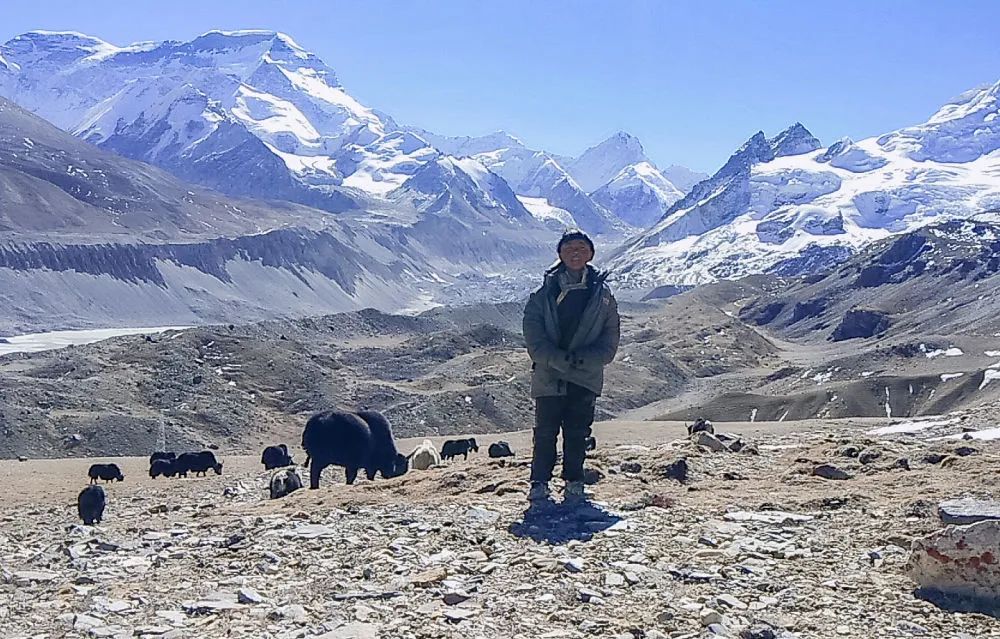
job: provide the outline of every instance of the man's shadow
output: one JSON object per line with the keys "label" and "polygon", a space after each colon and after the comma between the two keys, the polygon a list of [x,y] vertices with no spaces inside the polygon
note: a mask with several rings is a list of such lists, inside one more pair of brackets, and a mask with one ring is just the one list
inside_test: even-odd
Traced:
{"label": "man's shadow", "polygon": [[572,504],[558,503],[547,500],[532,504],[524,513],[521,520],[513,522],[507,530],[516,537],[528,538],[540,543],[545,542],[556,545],[560,545],[572,540],[590,541],[595,534],[606,530],[623,519],[612,514],[598,506],[586,501]]}

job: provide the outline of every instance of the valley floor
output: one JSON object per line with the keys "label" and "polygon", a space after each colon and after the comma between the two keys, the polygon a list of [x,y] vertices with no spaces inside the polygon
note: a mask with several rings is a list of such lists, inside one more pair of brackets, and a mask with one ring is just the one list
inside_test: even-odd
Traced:
{"label": "valley floor", "polygon": [[[598,477],[591,507],[524,509],[531,433],[478,436],[481,445],[502,437],[518,452],[511,460],[489,460],[484,454],[399,478],[345,486],[339,469],[329,470],[319,491],[302,490],[278,501],[267,500],[267,477],[255,457],[225,457],[224,475],[184,480],[149,480],[145,459],[122,458],[125,482],[105,485],[109,501],[104,524],[94,527],[75,526],[75,495],[86,482],[87,459],[0,461],[0,480],[7,492],[0,506],[0,615],[6,637],[272,637],[276,638],[475,637],[703,637],[710,631],[757,637],[921,637],[959,639],[1000,636],[998,621],[982,614],[947,612],[917,598],[904,569],[911,540],[940,528],[936,502],[963,494],[988,495],[996,484],[1000,442],[939,440],[911,433],[871,435],[888,420],[815,421],[724,425],[750,445],[745,453],[710,452],[687,441],[681,422],[607,422],[596,425],[598,447],[587,462]],[[852,476],[846,481],[824,480],[810,473],[820,463],[836,464]],[[665,476],[665,466],[684,456],[691,474],[683,484]],[[843,454],[849,444],[878,455],[866,464]],[[931,464],[923,458],[931,450],[946,454],[949,461]],[[974,454],[957,456],[958,445],[972,445]],[[898,467],[904,457],[912,470]]]}

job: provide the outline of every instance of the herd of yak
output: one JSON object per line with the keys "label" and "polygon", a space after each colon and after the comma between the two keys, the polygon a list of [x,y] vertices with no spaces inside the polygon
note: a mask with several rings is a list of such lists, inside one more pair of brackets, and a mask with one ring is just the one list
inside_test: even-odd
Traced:
{"label": "herd of yak", "polygon": [[[480,448],[474,438],[445,441],[440,452],[426,439],[407,456],[398,451],[388,420],[381,413],[366,410],[357,412],[329,411],[316,414],[308,420],[302,435],[302,446],[307,456],[304,466],[309,469],[310,489],[318,488],[322,471],[329,466],[345,467],[347,484],[353,484],[362,469],[370,481],[380,472],[385,479],[404,475],[411,467],[424,470],[461,455],[465,459]],[[177,453],[157,451],[150,456],[149,477],[187,477],[189,473],[205,476],[210,469],[221,476],[223,467],[212,451]],[[105,506],[105,493],[97,481],[124,481],[124,476],[116,464],[93,464],[88,471],[91,483],[78,495],[78,512],[84,523],[90,525],[101,522]],[[275,470],[270,479],[270,496],[274,500],[302,488],[302,481],[285,444],[265,447],[260,460],[267,471]],[[508,442],[498,441],[489,446],[488,453],[491,458],[509,457],[514,455]],[[596,442],[591,437],[587,448],[592,449]]]}

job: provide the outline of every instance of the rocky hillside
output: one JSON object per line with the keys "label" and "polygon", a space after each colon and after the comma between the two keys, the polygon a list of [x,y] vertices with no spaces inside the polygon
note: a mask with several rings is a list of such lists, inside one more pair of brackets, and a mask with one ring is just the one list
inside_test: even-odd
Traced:
{"label": "rocky hillside", "polygon": [[[369,407],[385,411],[401,436],[516,431],[531,423],[533,404],[528,393],[530,365],[519,333],[523,303],[438,309],[411,318],[370,310],[302,320],[198,328],[152,336],[120,337],[89,345],[32,354],[13,354],[0,359],[0,456],[39,455],[145,454],[164,442],[179,447],[217,446],[226,451],[252,451],[274,438],[297,442],[304,421],[315,411],[338,406]],[[661,317],[655,307],[626,305],[622,347],[618,359],[608,370],[607,391],[598,404],[599,418],[607,418],[677,394],[693,380],[749,369],[774,361],[774,346],[732,317],[699,301],[690,303],[677,319]]]}
{"label": "rocky hillside", "polygon": [[763,294],[749,295],[738,309],[739,318],[775,340],[788,366],[763,374],[745,386],[699,399],[694,405],[664,412],[677,418],[703,413],[718,419],[792,420],[813,417],[942,415],[966,406],[994,406],[1000,398],[1000,324],[996,296],[989,293],[996,285],[1000,245],[1000,228],[993,222],[952,221],[877,242],[861,254],[825,274],[770,282]]}
{"label": "rocky hillside", "polygon": [[[371,310],[305,319],[204,327],[150,336],[121,337],[81,347],[0,358],[0,455],[11,456],[57,450],[63,455],[146,453],[164,441],[180,446],[215,446],[225,451],[251,451],[273,439],[296,441],[304,420],[313,412],[335,406],[370,407],[387,412],[401,435],[507,432],[523,428],[533,420],[528,388],[530,366],[520,336],[522,302],[441,308],[415,316],[390,315]],[[763,276],[699,287],[663,300],[623,305],[622,349],[608,370],[606,391],[598,404],[598,417],[689,419],[704,416],[717,421],[782,421],[850,417],[876,417],[895,420],[978,408],[992,412],[1000,399],[1000,332],[991,288],[997,229],[989,223],[954,222],[886,241],[824,276],[788,279]]]}

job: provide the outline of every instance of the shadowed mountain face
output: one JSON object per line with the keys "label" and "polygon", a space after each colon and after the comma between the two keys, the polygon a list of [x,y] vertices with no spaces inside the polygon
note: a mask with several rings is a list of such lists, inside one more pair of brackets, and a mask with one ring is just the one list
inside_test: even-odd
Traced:
{"label": "shadowed mountain face", "polygon": [[27,240],[73,238],[84,241],[114,238],[122,242],[190,240],[264,232],[290,226],[319,228],[328,224],[331,218],[317,211],[291,205],[235,200],[182,182],[163,170],[98,149],[71,136],[7,100],[0,98],[0,230],[6,239]]}

